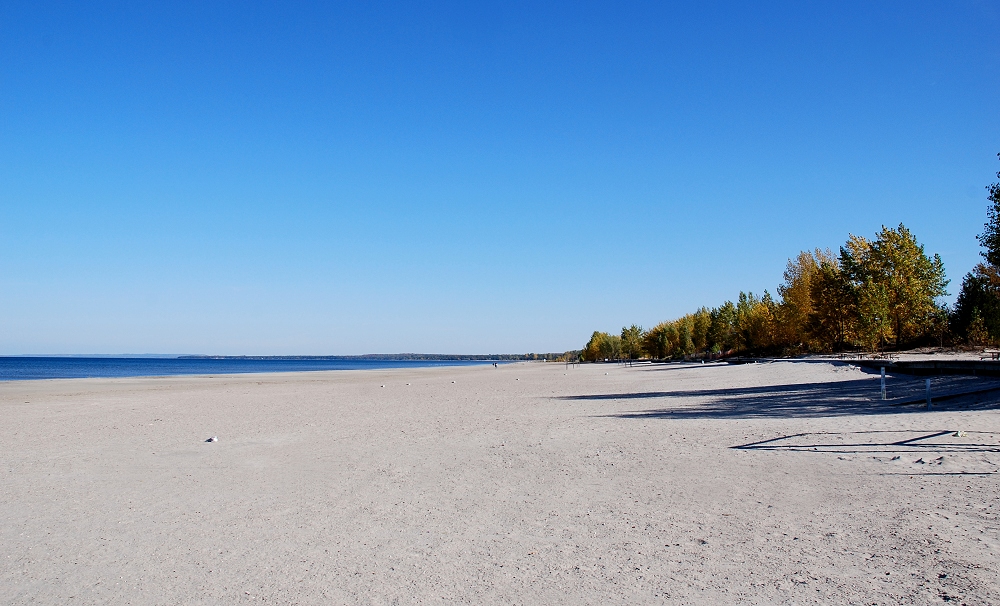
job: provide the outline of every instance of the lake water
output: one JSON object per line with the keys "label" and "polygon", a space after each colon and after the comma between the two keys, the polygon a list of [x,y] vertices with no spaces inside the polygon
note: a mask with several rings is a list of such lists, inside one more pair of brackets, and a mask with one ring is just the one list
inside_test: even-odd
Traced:
{"label": "lake water", "polygon": [[492,361],[434,360],[281,359],[223,359],[201,358],[102,358],[66,357],[0,357],[0,381],[100,377],[124,377],[288,372],[334,370],[352,370],[480,365],[493,363]]}

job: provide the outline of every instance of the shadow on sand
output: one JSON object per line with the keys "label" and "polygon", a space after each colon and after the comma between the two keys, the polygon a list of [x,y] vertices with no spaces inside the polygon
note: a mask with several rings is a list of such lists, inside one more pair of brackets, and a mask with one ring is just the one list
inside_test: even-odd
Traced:
{"label": "shadow on sand", "polygon": [[730,447],[736,450],[775,451],[817,451],[844,454],[886,453],[917,454],[928,451],[957,453],[982,452],[1000,452],[1000,441],[994,433],[973,431],[958,433],[951,430],[927,431],[908,430],[904,431],[883,431],[829,432],[807,432],[788,435]]}
{"label": "shadow on sand", "polygon": [[[891,377],[888,383],[889,400],[879,400],[879,380],[870,376],[860,379],[843,381],[710,389],[641,392],[562,396],[561,400],[592,400],[629,402],[634,404],[647,403],[653,407],[601,416],[627,419],[742,418],[783,418],[912,413],[925,410],[923,402],[924,380],[906,376]],[[932,398],[938,399],[933,409],[947,410],[990,409],[1000,407],[1000,381],[976,377],[951,376],[934,378],[932,382]]]}

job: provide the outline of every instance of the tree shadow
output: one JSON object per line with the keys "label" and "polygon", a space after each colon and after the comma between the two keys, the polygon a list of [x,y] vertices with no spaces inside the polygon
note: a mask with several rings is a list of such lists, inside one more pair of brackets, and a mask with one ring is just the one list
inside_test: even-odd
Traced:
{"label": "tree shadow", "polygon": [[[910,413],[926,409],[924,402],[925,380],[906,376],[892,376],[887,379],[888,400],[880,400],[879,378],[870,376],[855,380],[743,387],[562,396],[557,399],[575,401],[646,401],[657,406],[648,409],[622,412],[603,416],[626,419],[743,418],[788,418]],[[1000,380],[963,376],[949,376],[932,379],[932,400],[936,410],[961,409],[992,409],[1000,406]]]}
{"label": "tree shadow", "polygon": [[[813,364],[827,366],[854,367],[863,372],[877,374],[878,370],[870,366],[862,366],[851,360],[835,360],[819,358],[749,358],[738,360],[710,360],[705,358],[704,362],[697,359],[647,362],[633,366],[636,371],[655,372],[676,370],[732,368],[734,366],[776,364]],[[892,368],[887,365],[887,372]]]}
{"label": "tree shadow", "polygon": [[[848,432],[807,432],[792,434],[730,447],[735,450],[798,451],[814,451],[843,454],[889,453],[916,454],[925,451],[958,453],[981,452],[1000,452],[1000,441],[994,433],[974,431],[957,433],[951,430],[926,431],[912,430],[873,430]],[[948,472],[950,476],[961,472]]]}

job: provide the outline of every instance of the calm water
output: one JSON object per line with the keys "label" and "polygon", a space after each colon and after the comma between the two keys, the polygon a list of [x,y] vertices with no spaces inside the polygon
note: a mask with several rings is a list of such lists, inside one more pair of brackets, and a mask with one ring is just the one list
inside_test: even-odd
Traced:
{"label": "calm water", "polygon": [[225,359],[127,358],[9,357],[0,357],[0,381],[67,378],[155,376],[252,373],[335,370],[348,370],[478,365],[493,363],[484,361],[366,360],[281,360]]}

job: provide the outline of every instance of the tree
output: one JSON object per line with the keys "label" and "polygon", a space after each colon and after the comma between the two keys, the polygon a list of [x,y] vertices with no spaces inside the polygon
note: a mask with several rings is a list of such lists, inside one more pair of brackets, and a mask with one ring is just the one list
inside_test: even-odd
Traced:
{"label": "tree", "polygon": [[947,305],[941,305],[935,311],[932,317],[929,329],[929,335],[937,341],[938,346],[943,347],[946,338],[950,336],[950,319],[951,311]]}
{"label": "tree", "polygon": [[896,229],[883,228],[872,242],[853,234],[846,245],[841,248],[841,266],[857,292],[859,336],[870,346],[882,345],[894,337],[897,349],[906,341],[927,333],[939,308],[936,299],[947,294],[944,267],[939,254],[929,258],[913,235],[904,225],[900,224]]}
{"label": "tree", "polygon": [[590,339],[584,347],[582,351],[582,357],[584,361],[593,362],[597,360],[600,354],[600,342],[602,338],[602,333],[598,331],[594,331]]}
{"label": "tree", "polygon": [[599,331],[595,331],[585,347],[582,354],[584,360],[593,362],[608,359],[616,359],[620,357],[621,347],[621,341],[620,337]]}
{"label": "tree", "polygon": [[[952,329],[956,334],[964,336],[973,345],[1000,340],[1000,182],[987,186],[989,205],[987,209],[987,222],[982,233],[976,237],[984,249],[980,253],[987,263],[980,263],[970,273],[965,276],[951,316]],[[1000,179],[1000,171],[996,175]]]}
{"label": "tree", "polygon": [[969,344],[976,346],[986,345],[990,343],[990,336],[986,325],[978,309],[973,309],[973,316],[968,328],[967,337]]}
{"label": "tree", "polygon": [[780,311],[780,323],[781,333],[778,337],[780,341],[794,348],[808,346],[812,336],[809,328],[814,306],[814,301],[812,284],[817,279],[822,263],[834,263],[833,251],[817,249],[813,252],[803,251],[794,259],[789,259],[783,275],[784,283],[778,287],[778,293],[781,297]]}
{"label": "tree", "polygon": [[622,328],[620,339],[622,352],[630,360],[634,359],[641,356],[643,352],[643,344],[644,332],[640,326],[634,324],[631,326]]}
{"label": "tree", "polygon": [[708,335],[711,324],[711,315],[709,311],[706,307],[702,307],[692,315],[692,339],[695,351],[706,351],[708,348]]}
{"label": "tree", "polygon": [[679,352],[679,332],[676,322],[671,322],[666,324],[664,330],[665,336],[668,346],[666,352],[666,357],[673,357]]}
{"label": "tree", "polygon": [[[995,341],[1000,340],[1000,278],[997,267],[980,264],[964,277],[951,317],[951,326],[954,333],[965,338],[975,345],[972,341],[984,342],[988,340]],[[978,318],[977,331],[984,332],[990,337],[986,340],[979,334],[974,340],[970,332],[973,321]]]}
{"label": "tree", "polygon": [[857,312],[856,294],[846,276],[841,270],[837,260],[833,259],[821,263],[810,283],[810,295],[812,306],[808,319],[807,329],[811,338],[817,341],[830,350],[839,350],[847,343],[855,328]]}
{"label": "tree", "polygon": [[736,305],[735,332],[737,348],[750,351],[761,351],[771,348],[774,344],[774,334],[777,306],[770,294],[765,290],[764,295],[758,299],[753,293],[741,292]]}
{"label": "tree", "polygon": [[675,358],[702,352],[792,352],[839,349],[845,346],[861,344],[874,349],[893,343],[896,348],[924,339],[943,343],[951,324],[960,324],[965,335],[973,323],[975,340],[1000,341],[1000,266],[992,263],[1000,260],[1000,183],[990,185],[989,222],[979,239],[988,252],[982,253],[988,262],[966,276],[954,312],[938,303],[948,284],[940,255],[928,256],[913,234],[902,224],[893,229],[883,226],[873,241],[851,234],[836,257],[830,249],[801,252],[786,264],[783,283],[777,288],[781,301],[776,301],[766,289],[761,297],[741,291],[735,304],[730,300],[711,310],[704,307],[676,319],[658,324],[646,333],[637,325],[623,328],[619,337],[595,331],[583,353],[586,360],[617,359],[623,350],[630,359],[645,354],[657,359]]}
{"label": "tree", "polygon": [[[982,257],[986,259],[988,264],[994,267],[1000,267],[1000,182],[987,185],[989,205],[987,211],[987,221],[983,233],[976,237],[985,250],[980,253]],[[997,178],[1000,179],[1000,171],[997,171]],[[998,159],[1000,159],[1000,153],[997,153]]]}
{"label": "tree", "polygon": [[606,340],[603,342],[601,351],[603,358],[611,360],[617,360],[621,358],[622,352],[622,343],[620,337],[615,335],[608,335]]}
{"label": "tree", "polygon": [[670,352],[670,343],[667,333],[667,323],[661,323],[656,326],[645,334],[643,344],[644,349],[653,359],[663,359],[668,357]]}
{"label": "tree", "polygon": [[710,315],[710,324],[707,334],[707,348],[713,352],[724,352],[734,349],[736,345],[735,341],[736,307],[731,301],[727,301],[718,307],[711,310]]}
{"label": "tree", "polygon": [[695,352],[695,346],[693,338],[692,324],[689,317],[685,317],[677,322],[678,344],[678,353],[685,356]]}

